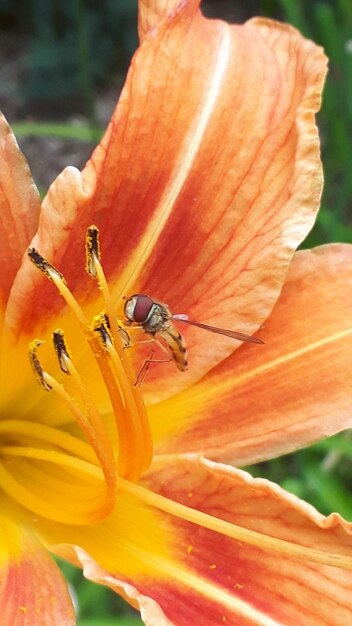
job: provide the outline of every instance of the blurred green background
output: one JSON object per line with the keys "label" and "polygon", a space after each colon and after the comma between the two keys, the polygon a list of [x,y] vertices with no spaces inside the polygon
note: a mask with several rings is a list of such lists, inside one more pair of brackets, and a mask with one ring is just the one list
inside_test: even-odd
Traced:
{"label": "blurred green background", "polygon": [[[35,179],[43,192],[66,164],[82,167],[109,119],[124,80],[130,58],[137,45],[136,18],[137,0],[0,0],[0,107],[8,118],[31,165]],[[304,245],[308,247],[331,241],[352,241],[352,0],[236,0],[203,0],[203,10],[208,15],[241,22],[255,14],[288,21],[324,47],[330,59],[330,70],[319,120],[325,176],[325,189],[318,221]],[[265,476],[312,503],[324,514],[336,510],[352,521],[351,488],[352,484],[351,435],[347,432],[300,452],[249,468],[252,474]],[[79,608],[79,626],[137,625],[142,623],[126,604],[110,591],[82,579],[81,572],[63,563],[62,567],[77,596]]]}

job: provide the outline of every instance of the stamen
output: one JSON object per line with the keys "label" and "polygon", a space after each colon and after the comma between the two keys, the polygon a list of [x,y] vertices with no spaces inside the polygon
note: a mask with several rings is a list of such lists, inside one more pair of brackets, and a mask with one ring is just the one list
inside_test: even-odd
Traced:
{"label": "stamen", "polygon": [[[131,386],[126,378],[126,374],[123,367],[123,362],[116,350],[111,335],[111,326],[108,316],[104,313],[93,319],[92,327],[98,335],[106,354],[110,357],[109,368],[101,369],[110,397],[113,406],[119,441],[119,474],[124,476],[130,480],[137,480],[145,468],[145,444],[144,432],[141,426],[141,416],[136,410],[133,397],[131,393]],[[119,394],[111,393],[116,384],[118,388]],[[121,398],[123,402],[123,410],[120,410]],[[148,459],[148,467],[150,462]]]}
{"label": "stamen", "polygon": [[[82,422],[82,413],[75,412],[76,419],[80,419],[80,424],[84,431],[90,439],[102,466],[106,468],[107,472],[107,482],[111,483],[111,476],[115,475],[114,465],[115,467],[114,451],[100,415],[80,375],[75,367],[65,343],[63,331],[57,329],[53,334],[53,339],[60,365],[65,373],[70,375],[77,391],[82,400],[86,410],[86,416],[84,416]],[[53,378],[46,375],[45,380],[50,380],[49,384],[58,392],[59,390],[57,385]],[[70,396],[65,391],[65,403]],[[73,408],[72,403],[70,403],[71,413]],[[61,394],[63,386],[59,385]]]}
{"label": "stamen", "polygon": [[0,446],[0,453],[11,456],[22,457],[26,457],[30,459],[44,460],[50,462],[55,463],[77,470],[86,476],[102,479],[102,474],[100,468],[93,464],[66,453],[24,446]]}
{"label": "stamen", "polygon": [[[108,344],[112,345],[113,341],[111,335],[111,328],[110,321],[106,313],[102,313],[102,314],[93,318],[92,328],[100,335],[101,342],[106,350]],[[131,344],[129,335],[120,323],[121,322],[117,321],[118,327],[118,332],[123,344],[123,348],[128,348]]]}
{"label": "stamen", "polygon": [[[94,266],[94,276],[97,280],[99,288],[103,296],[110,325],[109,327],[114,342],[107,348],[114,364],[114,371],[126,402],[126,409],[132,425],[132,433],[128,434],[135,440],[136,451],[134,457],[141,460],[140,474],[147,469],[151,463],[153,452],[151,431],[143,400],[140,391],[133,384],[135,376],[128,358],[124,358],[123,349],[118,337],[122,330],[116,316],[108,285],[100,260],[99,230],[94,225],[87,230],[86,245],[86,255],[90,264]],[[125,336],[129,339],[128,333],[124,330]],[[124,428],[128,428],[129,424],[125,422]],[[90,244],[94,240],[94,245]]]}
{"label": "stamen", "polygon": [[44,273],[49,279],[55,281],[56,278],[62,281],[66,284],[65,281],[64,276],[52,265],[34,248],[28,248],[28,255],[30,259],[38,269]]}
{"label": "stamen", "polygon": [[[44,377],[45,381],[52,389],[55,394],[62,400],[73,416],[75,420],[87,437],[94,451],[104,476],[106,488],[105,501],[104,505],[94,513],[97,519],[101,519],[111,512],[115,505],[117,492],[116,489],[116,470],[113,450],[108,435],[102,425],[96,421],[96,416],[88,410],[88,415],[84,413],[60,383],[48,373],[44,372]],[[70,374],[72,374],[72,368],[70,363]],[[85,390],[83,390],[81,395],[85,396]]]}
{"label": "stamen", "polygon": [[71,434],[54,427],[43,424],[32,422],[25,420],[0,420],[0,430],[2,441],[6,440],[6,434],[12,438],[16,437],[21,441],[28,438],[60,448],[92,464],[96,463],[96,456],[93,451],[91,446]]}
{"label": "stamen", "polygon": [[116,467],[113,449],[108,435],[102,423],[101,418],[69,356],[69,352],[65,344],[64,336],[62,330],[58,330],[53,333],[55,348],[60,365],[65,373],[71,375],[77,390],[85,406],[87,414],[83,413],[79,407],[66,391],[52,376],[43,370],[36,354],[37,348],[43,343],[37,340],[31,343],[30,350],[30,357],[42,385],[45,389],[53,391],[62,399],[89,440],[95,452],[104,474],[106,485],[106,501],[103,508],[105,514],[111,511],[115,504],[116,498]]}
{"label": "stamen", "polygon": [[[86,501],[79,498],[79,486],[77,490],[77,496],[72,504],[66,499],[64,507],[57,507],[58,494],[47,493],[45,499],[37,495],[32,488],[28,488],[6,469],[4,463],[0,463],[0,478],[2,489],[24,507],[46,518],[65,523],[79,525],[96,524],[108,515],[111,511],[110,505],[105,498],[99,487],[102,477],[100,468],[87,462],[64,453],[51,450],[44,450],[21,446],[1,446],[0,453],[4,460],[7,456],[41,460],[58,465],[63,469],[71,470],[77,472],[90,481],[95,480],[97,488],[95,496]],[[30,478],[31,467],[30,469],[26,478]]]}
{"label": "stamen", "polygon": [[94,330],[99,336],[102,344],[105,350],[107,350],[107,346],[112,344],[112,338],[110,332],[110,325],[109,320],[106,314],[102,314],[93,318],[92,326]]}
{"label": "stamen", "polygon": [[40,364],[39,360],[37,356],[37,350],[39,346],[43,344],[42,340],[36,339],[30,343],[29,348],[29,357],[32,368],[36,379],[41,386],[47,391],[52,391],[52,389],[45,379],[43,370]]}
{"label": "stamen", "polygon": [[[129,386],[123,387],[125,378],[122,364],[117,354],[111,339],[110,330],[106,325],[106,316],[103,314],[93,319],[93,328],[98,333],[106,354],[110,357],[108,367],[104,367],[103,359],[101,362],[101,370],[107,387],[114,412],[119,442],[119,474],[124,476],[130,480],[137,480],[141,474],[141,459],[143,455],[138,453],[142,448],[140,424],[138,419],[135,423],[133,414],[129,413],[128,408],[128,400]],[[114,388],[117,386],[118,393],[114,393]],[[123,407],[121,404],[122,399]]]}
{"label": "stamen", "polygon": [[149,505],[174,516],[193,523],[231,538],[278,554],[316,563],[352,570],[352,558],[344,555],[325,552],[266,535],[256,531],[244,528],[174,501],[128,481],[122,478],[118,478],[118,484],[121,489]]}
{"label": "stamen", "polygon": [[41,270],[49,279],[53,281],[59,292],[75,315],[80,324],[83,331],[86,334],[89,324],[81,308],[68,288],[63,275],[33,248],[28,249],[28,256],[37,268]]}
{"label": "stamen", "polygon": [[96,268],[96,261],[100,259],[100,251],[99,232],[97,228],[93,225],[88,228],[86,235],[86,270],[91,276],[95,278],[97,277]]}
{"label": "stamen", "polygon": [[69,374],[69,370],[67,362],[71,360],[65,344],[63,330],[59,329],[53,332],[53,343],[55,351],[56,352],[60,367],[63,373]]}
{"label": "stamen", "polygon": [[[120,474],[129,479],[136,480],[150,464],[152,457],[152,439],[148,419],[140,391],[133,387],[134,374],[124,349],[129,343],[128,333],[118,324],[105,276],[100,261],[99,230],[93,225],[88,231],[86,242],[87,270],[96,279],[105,300],[107,313],[102,321],[93,329],[86,318],[81,308],[69,289],[61,273],[34,249],[30,249],[28,253],[33,263],[47,276],[52,280],[77,319],[86,338],[103,377],[110,399],[115,417],[119,436],[119,449],[118,470]],[[101,419],[85,392],[82,396],[84,385],[73,365],[63,339],[62,331],[55,331],[59,333],[53,339],[61,370],[72,375],[90,418],[95,415],[90,424],[98,428],[98,436],[103,438],[103,432]],[[36,369],[36,374],[41,382],[50,385],[51,376]]]}
{"label": "stamen", "polygon": [[[124,408],[121,399],[120,394],[116,392],[116,384],[107,362],[105,351],[101,351],[101,345],[93,334],[89,323],[79,305],[69,290],[60,273],[51,265],[38,253],[32,250],[28,252],[31,259],[39,269],[45,273],[49,266],[53,271],[50,275],[59,292],[63,297],[78,321],[83,333],[87,339],[93,355],[96,360],[101,372],[108,391],[115,415],[124,415]],[[128,455],[119,441],[119,470],[125,477],[130,477],[128,470],[128,465],[134,459],[134,455]],[[45,381],[48,385],[49,376],[44,376]],[[59,393],[59,387],[55,388]],[[67,358],[66,365],[68,365]]]}

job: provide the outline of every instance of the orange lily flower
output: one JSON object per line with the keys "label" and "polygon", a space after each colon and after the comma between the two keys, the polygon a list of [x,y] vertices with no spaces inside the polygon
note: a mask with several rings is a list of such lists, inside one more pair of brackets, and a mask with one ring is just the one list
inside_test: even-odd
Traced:
{"label": "orange lily flower", "polygon": [[[335,513],[327,518],[276,485],[216,461],[246,464],[281,454],[351,426],[351,316],[352,248],[338,244],[296,254],[288,270],[295,249],[313,224],[320,198],[322,179],[314,114],[319,106],[326,64],[323,52],[289,26],[258,18],[238,27],[202,17],[198,0],[139,0],[141,45],[133,60],[125,86],[107,132],[82,172],[68,167],[53,184],[42,204],[10,129],[2,117],[0,130],[1,282],[2,321],[1,462],[1,615],[4,624],[32,625],[76,623],[64,581],[45,548],[83,567],[85,576],[114,589],[139,610],[148,625],[232,624],[273,626],[303,623],[314,625],[352,623],[352,527]],[[151,367],[142,387],[133,385],[144,354],[136,339],[127,350],[127,337],[115,316],[123,316],[123,298],[135,293],[147,293],[196,320],[257,335],[266,345],[243,344],[187,326],[182,329],[190,354],[190,370],[180,374],[172,363]],[[87,274],[83,242],[92,223],[100,229],[100,254],[93,229],[87,238]]]}

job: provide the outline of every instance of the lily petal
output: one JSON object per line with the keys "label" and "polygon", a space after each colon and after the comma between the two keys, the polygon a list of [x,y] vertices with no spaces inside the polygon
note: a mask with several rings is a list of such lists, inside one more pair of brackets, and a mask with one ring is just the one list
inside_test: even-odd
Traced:
{"label": "lily petal", "polygon": [[0,552],[0,611],[2,624],[14,626],[51,626],[58,624],[65,626],[72,626],[76,623],[74,611],[66,585],[60,570],[47,553],[31,535],[8,519],[2,513],[0,523],[1,529]]}
{"label": "lily petal", "polygon": [[[329,626],[333,614],[335,623],[347,626],[352,620],[351,572],[274,553],[221,535],[160,512],[155,517],[137,518],[133,504],[128,520],[120,521],[129,511],[122,505],[115,518],[115,533],[112,519],[97,529],[51,531],[51,537],[76,544],[76,549],[65,545],[54,548],[61,554],[84,565],[86,575],[113,588],[136,606],[140,605],[145,623],[153,626],[169,624],[184,626],[194,623],[210,626],[214,624],[276,626],[283,624],[289,626],[301,623],[302,615],[307,626]],[[171,499],[248,529],[328,553],[352,556],[351,525],[344,522],[335,514],[326,518],[311,507],[266,480],[254,479],[247,473],[191,456],[174,457],[157,460],[145,483],[152,489]],[[126,550],[131,552],[127,571],[123,572]],[[150,551],[151,537],[159,543]],[[161,537],[166,545],[160,550]]]}
{"label": "lily petal", "polygon": [[28,165],[18,146],[15,138],[3,115],[0,112],[0,227],[1,231],[0,264],[1,268],[0,277],[0,317],[3,312],[14,278],[19,267],[24,253],[37,228],[40,208],[40,197],[31,177]]}
{"label": "lily petal", "polygon": [[[140,42],[142,42],[145,36],[165,17],[171,14],[180,4],[180,0],[139,0],[138,5],[138,31]],[[195,2],[196,5],[200,3]]]}
{"label": "lily petal", "polygon": [[168,619],[158,603],[150,597],[139,592],[133,584],[119,580],[102,568],[83,550],[77,546],[59,546],[57,552],[63,557],[82,568],[84,576],[88,579],[108,587],[120,595],[136,609],[140,611],[144,623],[148,626],[172,626],[175,624]]}
{"label": "lily petal", "polygon": [[280,297],[271,315],[257,335],[265,341],[265,346],[245,345],[206,376],[203,380],[170,400],[150,408],[155,440],[160,439],[159,450],[171,452],[201,451],[212,458],[226,459],[238,465],[249,464],[286,453],[352,426],[351,410],[352,404],[352,246],[333,244],[296,254]]}
{"label": "lily petal", "polygon": [[[83,242],[86,228],[94,222],[100,229],[104,268],[113,285],[117,305],[122,309],[122,296],[144,289],[157,299],[167,302],[174,312],[184,312],[201,321],[232,327],[251,334],[267,316],[276,300],[293,251],[311,227],[319,202],[322,180],[314,113],[318,108],[326,64],[322,50],[288,26],[256,19],[240,27],[205,19],[198,9],[199,1],[181,2],[168,20],[162,20],[135,54],[122,95],[106,134],[82,174],[72,168],[65,170],[53,185],[43,205],[39,227],[32,244],[62,271],[72,288],[88,299],[96,295],[96,284],[84,274]],[[13,290],[7,320],[11,326],[27,330],[46,313],[46,317],[63,305],[54,289],[26,260]],[[190,374],[181,377],[170,367],[165,369],[167,377],[158,393],[170,394],[171,384],[175,389],[190,383],[235,349],[233,341],[219,337],[210,343],[206,334],[188,328],[185,333],[192,355]]]}

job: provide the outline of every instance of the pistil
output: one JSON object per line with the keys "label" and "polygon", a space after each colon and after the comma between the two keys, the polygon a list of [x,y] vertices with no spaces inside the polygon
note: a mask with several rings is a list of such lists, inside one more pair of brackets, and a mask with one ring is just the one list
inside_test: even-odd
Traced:
{"label": "pistil", "polygon": [[134,496],[148,505],[174,516],[220,534],[247,544],[256,546],[262,549],[285,556],[301,560],[352,570],[352,557],[318,550],[273,537],[253,530],[242,527],[179,503],[119,477],[118,482],[120,489]]}
{"label": "pistil", "polygon": [[[280,539],[240,526],[213,516],[170,499],[120,477],[117,478],[119,489],[127,493],[148,505],[170,515],[243,543],[255,546],[266,551],[291,558],[335,567],[343,569],[352,570],[352,557],[340,554],[319,550]],[[1,446],[0,454],[15,457],[24,457],[46,461],[68,469],[77,470],[83,475],[90,479],[100,479],[100,470],[97,466],[66,453],[49,450],[15,446]],[[42,515],[43,502],[41,502],[20,484],[0,466],[0,480],[4,482],[5,491],[15,487],[19,489],[19,501],[26,507],[28,498],[33,498],[31,509]],[[49,518],[51,512],[54,519],[58,519],[57,511],[53,507],[45,510],[45,516]],[[77,516],[73,516],[70,522],[76,524],[82,523]],[[68,522],[70,513],[65,510],[62,521]]]}

